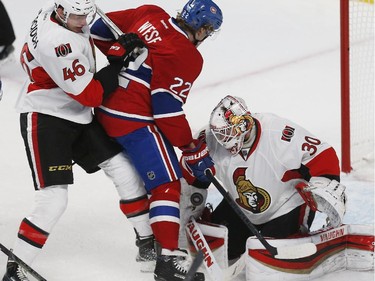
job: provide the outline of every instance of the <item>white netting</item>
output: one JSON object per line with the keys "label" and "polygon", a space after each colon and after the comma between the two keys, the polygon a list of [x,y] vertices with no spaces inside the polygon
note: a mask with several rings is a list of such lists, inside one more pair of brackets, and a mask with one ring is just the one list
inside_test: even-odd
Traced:
{"label": "white netting", "polygon": [[375,61],[374,54],[374,0],[349,0],[349,7],[350,61],[350,112],[351,118],[350,122],[351,138],[351,156],[353,169],[356,170],[362,161],[368,162],[373,164],[374,154],[374,65]]}

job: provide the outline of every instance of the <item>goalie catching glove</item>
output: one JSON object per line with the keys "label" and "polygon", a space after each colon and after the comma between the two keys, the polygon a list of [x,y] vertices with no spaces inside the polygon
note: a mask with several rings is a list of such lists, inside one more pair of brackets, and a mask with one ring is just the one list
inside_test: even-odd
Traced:
{"label": "goalie catching glove", "polygon": [[[206,177],[205,172],[209,168],[214,176],[215,170],[214,163],[212,159],[209,154],[206,144],[202,139],[198,140],[193,140],[195,147],[193,148],[181,147],[182,152],[181,165],[185,179],[191,185],[193,185],[199,188],[206,188],[209,186],[210,180]],[[196,182],[199,181],[199,183]]]}
{"label": "goalie catching glove", "polygon": [[296,189],[307,204],[313,211],[317,211],[322,212],[326,214],[329,220],[328,226],[336,227],[341,225],[344,215],[346,211],[346,204],[347,200],[345,192],[346,187],[335,180],[331,180],[327,178],[321,177],[312,177],[309,182],[301,182],[296,185]]}

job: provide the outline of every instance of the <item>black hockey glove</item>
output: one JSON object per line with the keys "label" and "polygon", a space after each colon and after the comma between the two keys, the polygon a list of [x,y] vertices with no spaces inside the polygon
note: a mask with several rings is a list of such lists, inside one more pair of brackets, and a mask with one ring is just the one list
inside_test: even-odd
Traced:
{"label": "black hockey glove", "polygon": [[124,66],[128,66],[128,62],[127,58],[130,53],[136,48],[140,48],[145,47],[145,45],[143,41],[139,38],[137,34],[133,33],[126,33],[128,34],[123,34],[118,38],[117,42],[112,45],[108,52],[107,57],[108,61],[112,64],[112,63],[116,64],[120,64]]}
{"label": "black hockey glove", "polygon": [[119,81],[118,80],[118,75],[122,67],[121,63],[120,65],[115,63],[116,64],[111,64],[101,69],[101,70],[94,74],[94,79],[99,81],[104,89],[103,98],[104,99],[108,97],[110,93],[114,91],[118,86]]}

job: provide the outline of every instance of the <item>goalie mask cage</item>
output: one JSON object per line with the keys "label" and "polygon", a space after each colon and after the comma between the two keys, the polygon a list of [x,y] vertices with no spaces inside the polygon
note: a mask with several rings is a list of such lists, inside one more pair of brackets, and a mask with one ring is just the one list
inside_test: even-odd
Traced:
{"label": "goalie mask cage", "polygon": [[341,161],[342,171],[348,173],[360,163],[363,161],[373,161],[374,157],[374,58],[374,0],[341,0],[341,5],[340,11],[341,15]]}

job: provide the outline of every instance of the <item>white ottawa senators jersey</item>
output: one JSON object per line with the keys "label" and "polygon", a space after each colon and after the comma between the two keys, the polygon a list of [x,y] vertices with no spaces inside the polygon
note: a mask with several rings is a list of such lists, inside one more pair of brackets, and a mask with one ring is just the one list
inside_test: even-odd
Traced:
{"label": "white ottawa senators jersey", "polygon": [[254,224],[262,224],[285,214],[305,203],[295,188],[295,179],[299,179],[328,174],[333,175],[339,175],[338,159],[333,148],[293,122],[276,116],[272,114],[253,114],[256,128],[256,138],[251,148],[242,149],[240,153],[234,156],[217,142],[210,130],[206,128],[206,140],[210,154],[215,163],[217,177],[229,191],[236,202]]}
{"label": "white ottawa senators jersey", "polygon": [[92,79],[95,72],[95,60],[93,48],[89,33],[89,26],[85,27],[82,33],[77,33],[70,31],[57,23],[51,15],[54,12],[52,7],[42,9],[32,23],[21,53],[21,63],[24,69],[28,73],[30,79],[24,87],[16,106],[19,112],[37,112],[46,114],[69,120],[78,123],[86,124],[91,122],[92,118],[92,109],[83,105],[74,99],[85,89]]}

